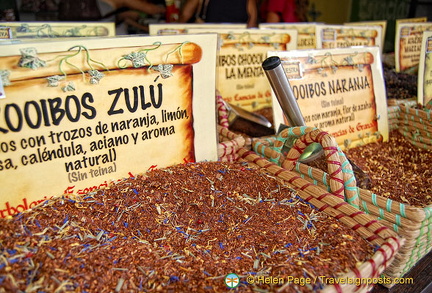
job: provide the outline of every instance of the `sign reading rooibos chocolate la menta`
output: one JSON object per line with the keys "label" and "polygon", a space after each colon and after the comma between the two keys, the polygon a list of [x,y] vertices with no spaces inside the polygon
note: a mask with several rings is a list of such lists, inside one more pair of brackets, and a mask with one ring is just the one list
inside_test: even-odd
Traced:
{"label": "sign reading rooibos chocolate la menta", "polygon": [[283,51],[288,50],[292,50],[297,48],[297,30],[293,29],[216,29],[198,28],[188,30],[189,33],[217,33],[219,36],[220,47],[217,58],[217,78],[216,87],[225,101],[250,111],[255,111],[272,106],[271,87],[262,67],[262,63],[266,58],[268,51],[277,50]]}
{"label": "sign reading rooibos chocolate la menta", "polygon": [[40,42],[3,46],[0,55],[0,74],[3,88],[0,95],[0,217],[8,216],[29,208],[50,197],[65,194],[82,194],[100,187],[107,186],[111,181],[143,173],[148,169],[159,168],[179,163],[207,160],[217,160],[217,144],[215,100],[215,77],[217,41],[216,35],[209,34],[197,36],[119,37],[115,38],[60,41],[53,43]]}
{"label": "sign reading rooibos chocolate la menta", "polygon": [[[279,56],[305,120],[306,125],[316,127],[326,131],[335,137],[337,142],[342,148],[351,147],[379,140],[388,140],[387,104],[380,55],[380,49],[376,47],[361,47],[363,48],[302,50],[286,52],[269,52],[269,56]],[[274,119],[276,127],[279,123],[288,124],[273,92],[274,106]]]}

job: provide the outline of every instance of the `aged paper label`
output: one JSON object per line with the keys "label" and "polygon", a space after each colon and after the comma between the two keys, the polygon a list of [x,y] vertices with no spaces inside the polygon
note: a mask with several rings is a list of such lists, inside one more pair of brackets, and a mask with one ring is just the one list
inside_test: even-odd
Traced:
{"label": "aged paper label", "polygon": [[153,168],[160,168],[180,163],[208,160],[217,160],[217,144],[215,107],[215,64],[217,39],[216,35],[204,35],[197,37],[183,35],[158,37],[121,37],[121,46],[118,38],[99,40],[84,40],[77,45],[73,41],[57,42],[54,49],[33,42],[34,47],[22,47],[25,45],[10,45],[0,58],[2,77],[6,98],[0,100],[0,191],[2,195],[0,203],[0,217],[4,217],[31,207],[48,198],[65,194],[83,194],[97,188],[106,186],[112,181],[139,174]]}
{"label": "aged paper label", "polygon": [[403,23],[412,23],[427,22],[427,17],[417,17],[415,18],[410,18],[400,19],[396,19],[395,24],[396,22],[396,25]]}
{"label": "aged paper label", "polygon": [[297,49],[316,49],[316,33],[315,23],[260,23],[258,28],[269,29],[296,29],[298,34],[297,37]]}
{"label": "aged paper label", "polygon": [[381,21],[365,21],[353,22],[349,22],[345,23],[345,25],[364,26],[379,26],[382,28],[381,35],[381,52],[382,54],[384,49],[385,43],[385,39],[387,28],[387,20],[383,20]]}
{"label": "aged paper label", "polygon": [[331,49],[334,48],[344,48],[356,46],[375,46],[382,47],[382,26],[362,26],[340,25],[332,25],[322,24],[320,25],[316,25],[317,48]]}
{"label": "aged paper label", "polygon": [[115,23],[111,22],[3,22],[0,26],[9,26],[12,31],[13,38],[23,39],[32,38],[57,38],[80,37],[111,37],[115,36]]}
{"label": "aged paper label", "polygon": [[191,29],[246,29],[247,27],[246,23],[242,24],[243,23],[187,23],[183,24],[173,23],[150,23],[149,26],[149,34],[153,36],[158,35],[188,34],[190,28]]}
{"label": "aged paper label", "polygon": [[[380,62],[380,52],[378,46],[369,48],[341,49],[326,49],[291,52],[269,52],[269,56],[279,56],[288,78],[307,126],[312,126],[327,131],[336,138],[337,143],[343,148],[371,142],[379,139],[388,140],[387,108],[384,82],[382,78],[382,68]],[[281,108],[277,106],[277,100],[273,93],[274,103],[274,113],[275,123],[287,124]]]}
{"label": "aged paper label", "polygon": [[425,105],[432,102],[432,41],[432,31],[427,31],[423,33],[422,45],[420,57],[418,77],[418,103]]}
{"label": "aged paper label", "polygon": [[432,22],[421,22],[409,23],[401,22],[396,25],[395,53],[395,70],[398,72],[402,72],[412,70],[416,71],[419,64],[422,40],[424,32],[432,30]]}
{"label": "aged paper label", "polygon": [[207,32],[219,34],[220,49],[218,53],[217,62],[217,89],[224,100],[249,111],[253,111],[272,106],[271,91],[271,87],[262,67],[262,62],[266,59],[268,50],[277,50],[282,51],[295,49],[297,45],[297,31],[293,29],[292,30],[266,29],[252,29],[242,30],[234,29],[226,30],[189,29],[190,34]]}

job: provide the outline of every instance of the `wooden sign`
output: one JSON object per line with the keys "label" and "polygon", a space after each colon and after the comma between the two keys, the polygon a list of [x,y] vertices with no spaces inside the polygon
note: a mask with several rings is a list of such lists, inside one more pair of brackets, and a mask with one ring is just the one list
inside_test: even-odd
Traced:
{"label": "wooden sign", "polygon": [[297,43],[297,30],[248,29],[244,30],[240,29],[217,29],[213,30],[203,29],[189,29],[189,33],[218,33],[220,42],[220,47],[217,59],[217,81],[216,86],[222,97],[227,102],[249,111],[254,111],[266,108],[272,107],[271,90],[270,84],[262,68],[262,63],[266,58],[268,51],[275,50],[279,50],[283,51],[296,49]]}
{"label": "wooden sign", "polygon": [[83,194],[97,188],[107,186],[110,181],[136,175],[149,169],[164,167],[179,163],[208,160],[217,160],[217,142],[215,96],[215,81],[217,41],[217,35],[205,35],[195,36],[179,35],[158,37],[129,37],[59,41],[53,46],[48,42],[40,42],[3,46],[0,55],[0,74],[4,91],[0,106],[0,217],[4,217],[31,207],[48,198],[64,194]]}
{"label": "wooden sign", "polygon": [[[281,58],[282,63],[307,126],[316,127],[327,131],[336,138],[337,143],[343,148],[351,147],[383,139],[384,141],[388,140],[388,129],[386,95],[384,84],[379,47],[360,47],[362,48],[301,50],[289,52],[269,52],[269,56],[277,56]],[[288,123],[273,93],[275,126]]]}
{"label": "wooden sign", "polygon": [[23,39],[24,38],[57,38],[80,37],[100,37],[115,36],[115,23],[111,22],[2,22],[0,25],[10,27],[12,32],[13,38]]}
{"label": "wooden sign", "polygon": [[360,26],[338,25],[330,25],[322,24],[320,25],[316,25],[316,30],[317,48],[329,49],[338,48],[344,48],[362,46],[375,46],[382,47],[382,26]]}
{"label": "wooden sign", "polygon": [[396,72],[402,72],[417,71],[420,59],[421,45],[424,31],[432,31],[432,22],[417,22],[409,23],[401,22],[396,24],[395,52],[395,68]]}
{"label": "wooden sign", "polygon": [[183,34],[187,34],[189,31],[189,29],[197,29],[195,28],[202,29],[246,29],[248,25],[240,23],[188,23],[184,24],[172,23],[149,23],[149,34],[154,36],[155,35],[162,35]]}
{"label": "wooden sign", "polygon": [[293,29],[297,30],[298,35],[297,36],[297,49],[316,49],[316,32],[315,23],[260,23],[258,28],[267,29]]}
{"label": "wooden sign", "polygon": [[419,64],[418,79],[418,103],[425,105],[432,102],[432,31],[427,31],[423,33],[423,37],[421,45],[421,51]]}

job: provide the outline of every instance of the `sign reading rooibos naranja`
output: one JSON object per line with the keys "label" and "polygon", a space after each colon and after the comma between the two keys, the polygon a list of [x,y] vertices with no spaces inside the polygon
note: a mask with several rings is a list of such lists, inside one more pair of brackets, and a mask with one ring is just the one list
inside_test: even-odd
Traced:
{"label": "sign reading rooibos naranja", "polygon": [[[341,148],[351,147],[379,140],[388,140],[387,104],[380,58],[380,51],[378,47],[365,47],[361,48],[335,49],[323,49],[282,52],[269,52],[269,56],[279,56],[302,113],[307,126],[312,126],[327,131],[334,137]],[[281,123],[288,124],[274,94],[274,118],[276,126]]]}

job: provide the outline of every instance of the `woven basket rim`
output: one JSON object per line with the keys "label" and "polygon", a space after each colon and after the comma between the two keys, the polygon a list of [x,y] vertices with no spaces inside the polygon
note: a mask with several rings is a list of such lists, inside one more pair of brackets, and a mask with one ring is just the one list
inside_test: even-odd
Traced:
{"label": "woven basket rim", "polygon": [[[341,278],[378,278],[393,260],[397,253],[403,246],[405,239],[401,237],[392,231],[388,237],[378,236],[378,234],[374,234],[379,237],[382,242],[380,248],[380,249],[385,247],[390,249],[393,253],[391,259],[382,255],[390,252],[387,249],[384,253],[382,250],[380,252],[376,251],[371,257],[371,258],[363,263],[358,267],[350,270],[342,275]],[[269,167],[283,171],[283,168],[259,156],[256,152],[243,148],[239,150],[240,157],[245,161],[256,165],[268,171]],[[353,211],[355,213],[364,215],[374,222],[373,217],[368,215],[367,214],[348,204],[344,205],[345,202],[336,195],[329,194],[325,191],[322,191],[328,195],[324,198],[328,198],[330,197],[341,204],[339,207],[345,206],[349,211]],[[346,292],[352,292],[352,286],[336,284],[337,285],[332,285],[326,286],[323,292],[331,291],[344,292],[344,289],[350,290]],[[370,271],[370,262],[377,262],[372,266],[381,266],[379,274],[376,269],[375,272]],[[335,217],[332,213],[329,213],[325,208],[321,210],[325,212],[330,216]],[[279,177],[280,173],[276,171],[271,171],[269,172]],[[378,225],[385,230],[391,230],[382,224]],[[313,205],[315,204],[302,196],[301,197]],[[348,228],[357,231],[357,226]],[[359,234],[363,239],[368,240],[363,235]],[[396,251],[394,245],[399,245]],[[290,182],[282,178],[286,182]],[[366,271],[368,275],[364,275]],[[342,211],[343,214],[346,211]]]}

